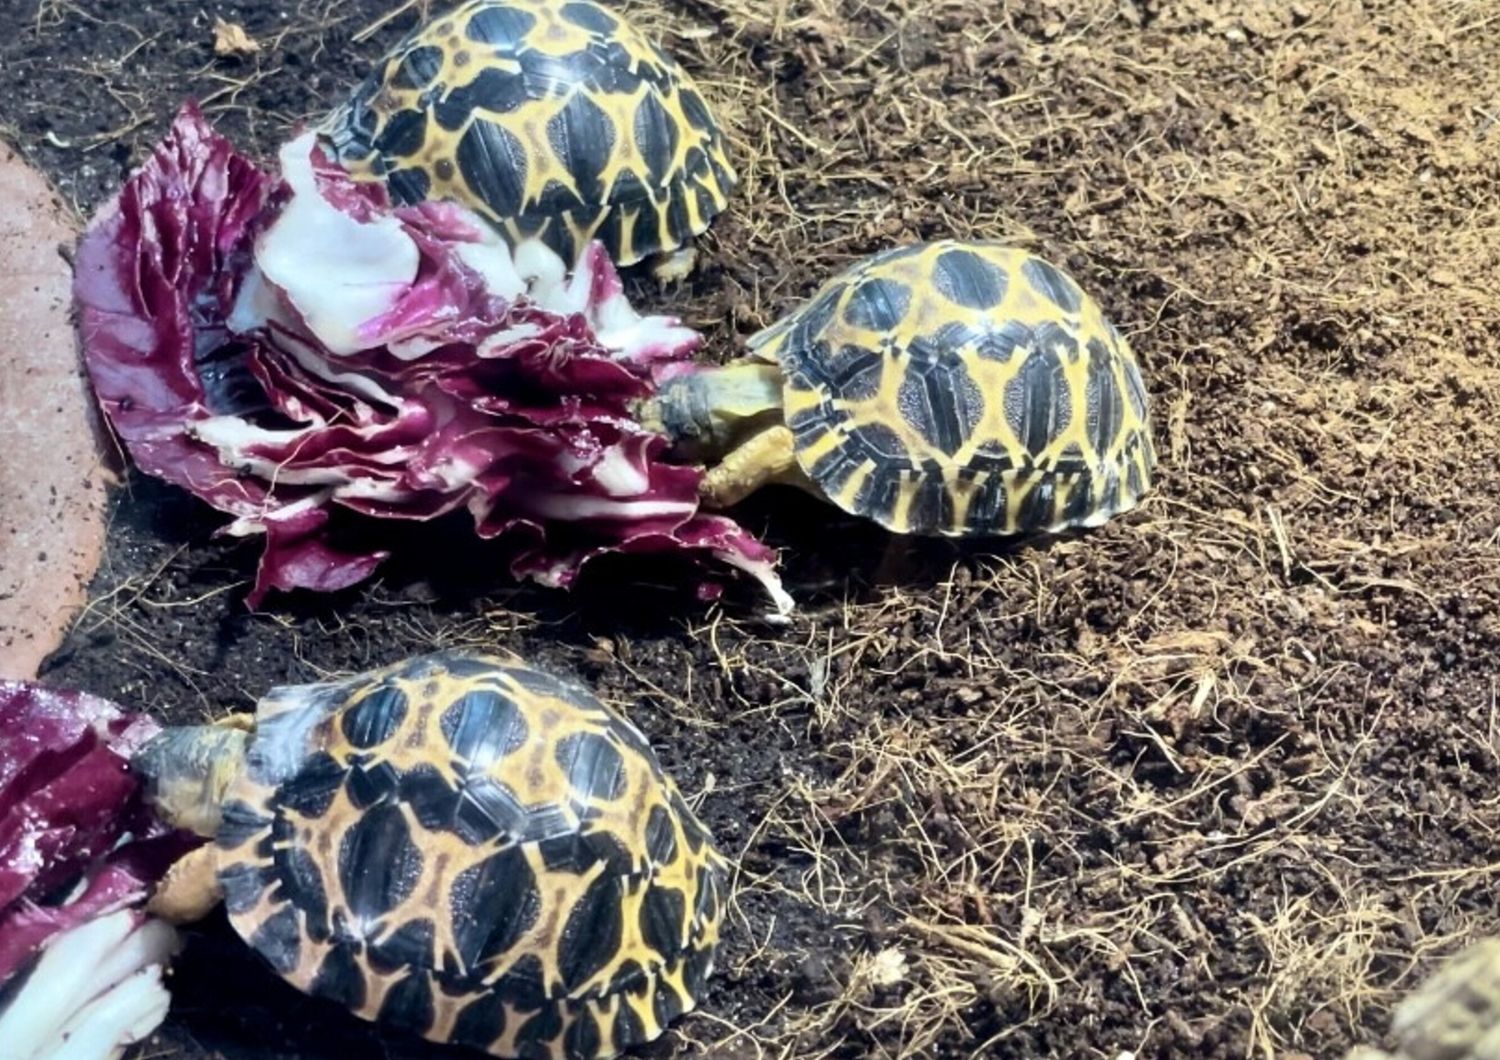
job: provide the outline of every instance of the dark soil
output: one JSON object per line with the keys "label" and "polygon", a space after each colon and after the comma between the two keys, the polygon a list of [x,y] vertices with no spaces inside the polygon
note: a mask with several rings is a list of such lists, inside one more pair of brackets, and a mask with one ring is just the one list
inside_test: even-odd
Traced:
{"label": "dark soil", "polygon": [[[688,317],[723,358],[845,263],[896,241],[951,235],[1011,238],[1066,264],[1132,337],[1152,392],[1162,479],[1145,508],[1086,536],[967,549],[893,541],[810,500],[767,491],[742,514],[781,548],[801,612],[789,628],[761,626],[749,590],[704,609],[682,586],[682,570],[612,566],[569,595],[506,583],[495,555],[443,530],[419,533],[379,582],[327,600],[282,600],[255,616],[242,607],[255,549],[214,540],[218,519],[189,497],[133,476],[116,494],[110,548],[87,611],[45,674],[179,721],[247,707],[272,684],[382,663],[443,643],[499,644],[584,678],[630,711],[740,867],[725,957],[703,1009],[646,1053],[666,1057],[718,1042],[714,1056],[1331,1057],[1382,1034],[1391,1001],[1470,937],[1500,929],[1494,887],[1500,814],[1496,652],[1500,649],[1500,128],[1499,17],[1487,3],[1215,0],[667,0],[630,6],[699,77],[737,131],[744,188],[703,246],[708,268],[686,290],[637,298]],[[360,44],[351,38],[390,9],[384,0],[292,4],[1,0],[0,127],[87,214],[117,186],[189,94],[242,146],[269,154],[295,120],[322,112],[418,14],[409,9]],[[428,1047],[377,1031],[281,986],[217,921],[195,933],[174,977],[175,1014],[142,1057],[422,1056]],[[213,56],[213,18],[240,23],[264,48],[248,60]]]}

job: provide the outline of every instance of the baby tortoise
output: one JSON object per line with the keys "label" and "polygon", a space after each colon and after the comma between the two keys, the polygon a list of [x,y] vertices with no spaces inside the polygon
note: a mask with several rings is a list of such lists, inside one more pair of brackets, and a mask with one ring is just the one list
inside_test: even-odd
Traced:
{"label": "baby tortoise", "polygon": [[1155,462],[1145,386],[1131,348],[1093,300],[1059,269],[1022,250],[991,243],[947,240],[892,249],[860,262],[829,281],[802,307],[749,340],[750,355],[739,363],[676,377],[640,410],[644,422],[672,438],[685,456],[710,463],[701,489],[712,506],[730,506],[769,481],[795,484],[898,533],[957,536],[1008,534],[1093,526],[1135,506],[1150,487]]}
{"label": "baby tortoise", "polygon": [[688,73],[617,12],[587,0],[471,0],[448,15],[417,28],[390,52],[321,127],[338,162],[358,179],[383,179],[399,203],[445,198],[461,202],[489,219],[513,245],[534,236],[572,263],[592,238],[601,239],[621,267],[652,257],[656,274],[666,280],[687,275],[694,262],[689,243],[722,211],[736,180],[722,131]]}
{"label": "baby tortoise", "polygon": [[152,911],[178,922],[199,919],[222,897],[234,928],[279,974],[306,992],[431,1039],[525,1060],[603,1058],[659,1036],[670,1021],[695,1007],[711,972],[724,908],[725,862],[638,730],[583,689],[516,661],[461,650],[423,656],[348,679],[276,689],[236,723],[168,729],[132,761],[165,818],[215,840],[177,864],[152,899]]}

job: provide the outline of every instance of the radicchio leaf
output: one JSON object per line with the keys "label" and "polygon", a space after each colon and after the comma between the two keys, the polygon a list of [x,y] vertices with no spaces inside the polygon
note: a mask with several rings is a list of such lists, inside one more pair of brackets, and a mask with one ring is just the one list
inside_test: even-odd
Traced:
{"label": "radicchio leaf", "polygon": [[144,803],[126,761],[159,728],[144,715],[131,715],[105,700],[79,692],[54,690],[26,682],[0,681],[0,984],[56,934],[143,899],[146,890],[194,841],[159,824]]}
{"label": "radicchio leaf", "polygon": [[64,930],[48,941],[35,965],[0,995],[0,1037],[6,1060],[56,1060],[86,1058],[109,1060],[121,1056],[127,1046],[143,1040],[164,1020],[170,1000],[162,981],[163,969],[178,949],[178,937],[172,926],[132,909],[118,909]]}
{"label": "radicchio leaf", "polygon": [[80,249],[75,287],[86,363],[107,417],[142,470],[184,487],[234,518],[224,532],[265,541],[250,607],[272,589],[337,590],[369,577],[388,553],[335,546],[331,531],[336,518],[428,520],[464,508],[481,536],[510,540],[512,573],[565,587],[589,560],[606,553],[678,553],[726,562],[759,578],[783,615],[792,607],[774,572],[775,554],[730,519],[698,510],[699,471],[667,461],[668,441],[641,426],[632,411],[661,380],[689,368],[701,337],[671,317],[641,316],[631,307],[605,249],[594,243],[573,270],[539,242],[511,248],[475,215],[452,202],[394,206],[379,184],[357,184],[328,160],[311,132],[285,145],[274,178],[237,154],[190,103],[152,155],[90,227]]}

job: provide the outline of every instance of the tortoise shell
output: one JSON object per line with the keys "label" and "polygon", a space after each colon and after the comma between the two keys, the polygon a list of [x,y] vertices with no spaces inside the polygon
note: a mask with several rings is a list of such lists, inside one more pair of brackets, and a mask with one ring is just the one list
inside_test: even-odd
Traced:
{"label": "tortoise shell", "polygon": [[[1486,937],[1450,957],[1426,980],[1421,983],[1397,1005],[1390,1028],[1400,1047],[1399,1058],[1445,1058],[1449,1060],[1482,1060],[1496,1056],[1500,1043],[1500,938]],[[1378,1052],[1386,1060],[1398,1060]]]}
{"label": "tortoise shell", "polygon": [[587,0],[472,0],[448,15],[418,28],[393,49],[322,126],[340,163],[357,178],[384,179],[395,200],[408,204],[430,198],[456,199],[489,219],[512,243],[538,237],[568,261],[574,261],[592,238],[600,238],[621,267],[683,246],[721,212],[736,180],[722,132],[691,78],[676,62],[615,12]]}
{"label": "tortoise shell", "polygon": [[669,1021],[694,1007],[710,974],[724,906],[725,862],[638,730],[584,690],[535,669],[491,656],[454,652],[424,656],[347,680],[277,689],[261,701],[244,771],[229,790],[217,842],[218,876],[232,925],[281,975],[306,992],[335,1000],[358,1014],[409,1029],[432,1040],[465,1044],[504,1058],[602,1058],[658,1036]]}
{"label": "tortoise shell", "polygon": [[1095,303],[1060,269],[1024,251],[989,242],[942,241],[897,248],[862,261],[829,281],[803,307],[750,339],[752,356],[780,362],[786,422],[793,432],[796,460],[818,488],[842,508],[902,533],[960,536],[1051,531],[1094,525],[1134,506],[1149,488],[1156,463],[1148,419],[1147,394],[1132,350]]}

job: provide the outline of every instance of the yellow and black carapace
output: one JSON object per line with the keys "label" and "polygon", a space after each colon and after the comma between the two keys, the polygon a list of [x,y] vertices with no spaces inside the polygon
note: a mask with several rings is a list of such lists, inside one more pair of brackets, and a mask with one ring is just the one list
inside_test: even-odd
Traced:
{"label": "yellow and black carapace", "polygon": [[997,535],[1093,526],[1135,506],[1149,488],[1156,464],[1144,384],[1131,348],[1094,301],[1058,268],[1023,250],[992,243],[947,240],[895,248],[860,262],[827,282],[806,304],[749,340],[750,356],[738,363],[677,377],[641,408],[642,420],[672,438],[684,455],[707,464],[702,490],[711,506],[729,506],[769,481],[797,485],[899,533],[957,536]]}
{"label": "yellow and black carapace", "polygon": [[383,179],[398,203],[445,198],[461,202],[491,221],[512,244],[535,236],[572,264],[591,239],[601,239],[620,267],[649,259],[660,277],[682,276],[693,267],[690,242],[723,210],[736,180],[721,129],[696,85],[680,65],[616,12],[586,0],[473,0],[415,30],[392,50],[321,127],[338,162],[358,179]]}
{"label": "yellow and black carapace", "polygon": [[497,1056],[535,1060],[594,1060],[656,1038],[673,1018],[695,1007],[712,969],[726,898],[726,863],[637,728],[579,686],[513,660],[465,651],[419,657],[350,679],[276,689],[236,723],[165,729],[132,762],[165,819],[214,838],[174,866],[151,901],[152,911],[179,922],[199,918],[222,897],[232,926],[282,976],[302,990],[436,1041],[460,1043]]}

